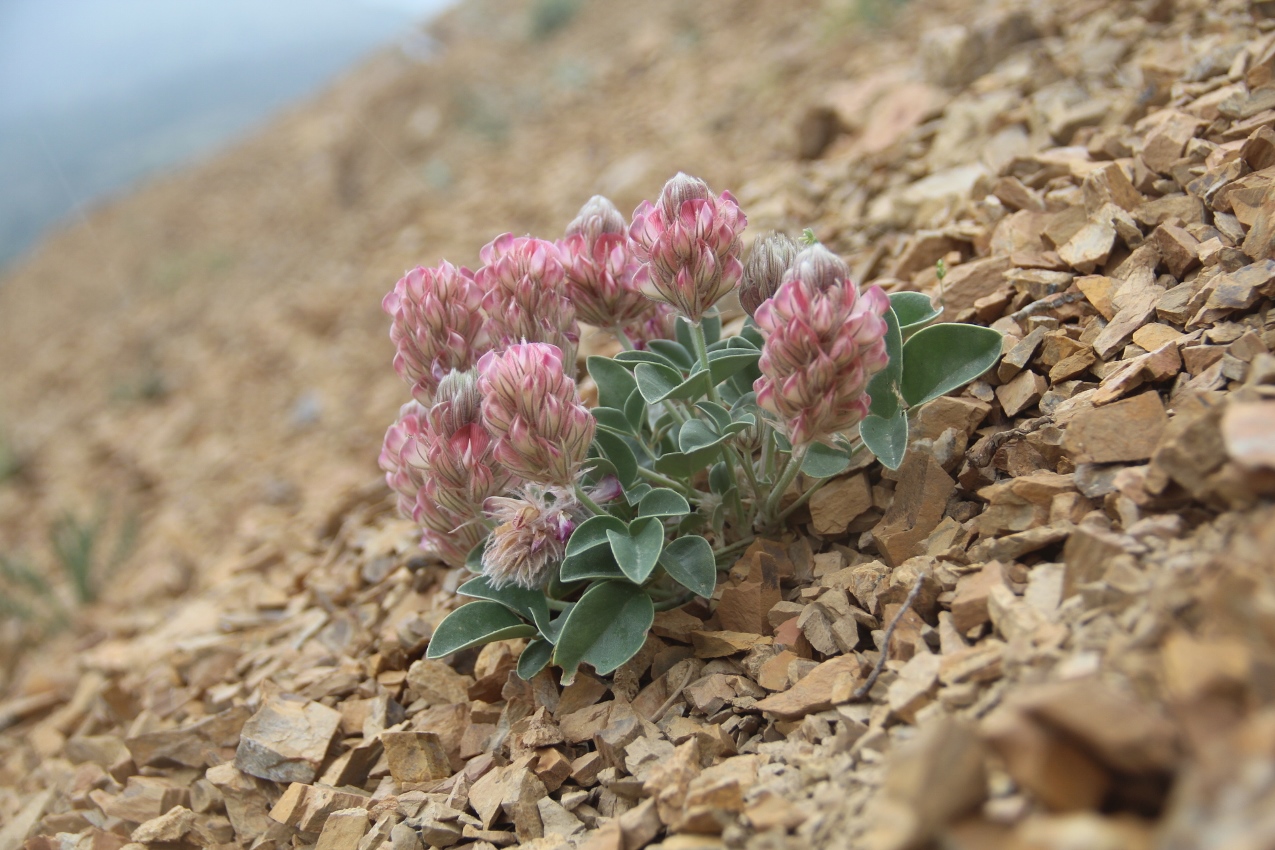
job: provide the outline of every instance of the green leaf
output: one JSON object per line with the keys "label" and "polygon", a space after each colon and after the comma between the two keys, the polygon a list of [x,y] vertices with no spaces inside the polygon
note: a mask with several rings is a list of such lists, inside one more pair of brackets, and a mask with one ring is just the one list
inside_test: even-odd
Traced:
{"label": "green leaf", "polygon": [[653,488],[644,495],[638,505],[638,517],[671,517],[682,516],[690,512],[691,508],[687,499],[681,494],[674,490],[667,488]]}
{"label": "green leaf", "polygon": [[485,538],[468,551],[466,558],[465,567],[471,572],[482,574],[482,557],[486,548],[487,539]]}
{"label": "green leaf", "polygon": [[688,339],[686,345],[672,340],[649,340],[647,349],[666,358],[676,367],[683,371],[689,370],[695,364],[695,357],[691,352],[693,348]]}
{"label": "green leaf", "polygon": [[801,472],[806,476],[817,479],[829,478],[839,474],[850,467],[852,460],[851,455],[840,449],[814,442],[809,448],[802,465]]}
{"label": "green leaf", "polygon": [[615,517],[608,515],[599,515],[587,519],[576,528],[567,543],[566,554],[559,571],[561,581],[568,582],[596,578],[613,578],[625,575],[613,558],[607,534],[608,530],[627,533],[627,524]]}
{"label": "green leaf", "polygon": [[658,403],[667,397],[680,386],[684,379],[679,371],[669,367],[650,363],[640,363],[635,367],[634,375],[638,389],[645,401],[650,404]]}
{"label": "green leaf", "polygon": [[631,427],[631,434],[640,435],[646,418],[646,403],[640,392],[635,389],[631,394],[625,404],[623,411],[625,417]]}
{"label": "green leaf", "polygon": [[678,436],[678,448],[685,453],[689,453],[719,445],[723,440],[722,436],[715,432],[703,421],[696,419],[691,419],[683,425]]}
{"label": "green leaf", "polygon": [[709,479],[710,491],[725,498],[731,488],[731,482],[729,474],[728,467],[726,462],[718,462],[710,468]]}
{"label": "green leaf", "polygon": [[607,581],[595,585],[588,589],[567,615],[553,652],[553,661],[563,669],[562,685],[570,685],[581,663],[591,663],[598,675],[606,675],[617,669],[641,649],[654,618],[654,607],[648,595],[640,588],[626,581]]}
{"label": "green leaf", "polygon": [[757,363],[762,353],[754,349],[726,349],[709,353],[711,373],[714,385],[721,383],[739,372]]}
{"label": "green leaf", "polygon": [[632,521],[625,532],[606,531],[612,553],[617,563],[626,576],[636,584],[641,584],[649,577],[657,562],[664,542],[664,531],[662,523],[656,518],[650,517]]}
{"label": "green leaf", "polygon": [[711,596],[715,587],[717,571],[711,546],[705,538],[696,535],[680,536],[667,545],[660,557],[659,563],[672,578],[699,596],[707,598]]}
{"label": "green leaf", "polygon": [[636,388],[635,378],[625,366],[609,358],[594,355],[587,358],[586,363],[588,371],[597,385],[599,406],[620,409],[630,395]]}
{"label": "green leaf", "polygon": [[1002,349],[1002,336],[998,331],[970,324],[945,323],[921,329],[904,344],[902,353],[903,373],[901,384],[902,396],[909,405],[915,407],[955,390],[985,373],[999,359]]}
{"label": "green leaf", "polygon": [[621,434],[635,434],[635,429],[623,411],[614,408],[604,407],[595,407],[590,412],[594,417],[599,428]]}
{"label": "green leaf", "polygon": [[654,488],[646,482],[641,482],[625,489],[624,493],[627,502],[630,506],[634,506],[638,505],[643,497]]}
{"label": "green leaf", "polygon": [[638,475],[636,457],[626,441],[616,434],[603,430],[596,430],[594,436],[594,441],[608,460],[614,465],[619,479],[622,486],[628,486],[636,480]]}
{"label": "green leaf", "polygon": [[427,657],[433,659],[444,657],[458,651],[495,641],[536,635],[538,631],[500,603],[483,600],[469,603],[460,607],[447,616],[436,628],[430,640],[427,651]]}
{"label": "green leaf", "polygon": [[942,307],[935,309],[929,296],[918,292],[897,292],[889,295],[891,306],[895,313],[904,340],[939,317],[943,311]]}
{"label": "green leaf", "polygon": [[899,411],[900,387],[903,373],[902,340],[897,317],[892,308],[883,315],[887,325],[885,340],[889,361],[885,368],[872,377],[866,388],[871,400],[870,410],[873,415],[887,419],[892,417]]}
{"label": "green leaf", "polygon": [[550,612],[544,594],[538,590],[530,590],[511,583],[498,588],[492,586],[487,576],[479,576],[466,582],[457,589],[458,594],[500,603],[525,619],[530,620],[542,631],[547,627],[550,619]]}
{"label": "green leaf", "polygon": [[714,429],[719,433],[731,424],[732,421],[731,412],[721,405],[710,401],[700,401],[695,406],[708,415],[712,422]]}
{"label": "green leaf", "polygon": [[674,399],[695,399],[706,395],[710,390],[709,374],[700,369],[692,370],[690,375],[678,385],[668,392],[667,398]]}
{"label": "green leaf", "polygon": [[516,670],[518,677],[527,682],[546,667],[552,656],[554,645],[544,638],[537,638],[529,643],[524,649],[518,660]]}
{"label": "green leaf", "polygon": [[866,416],[860,423],[860,435],[864,443],[885,466],[891,469],[897,469],[902,463],[908,445],[908,423],[906,411],[898,408],[893,416],[887,419],[873,415]]}
{"label": "green leaf", "polygon": [[663,453],[656,461],[655,466],[657,472],[677,478],[688,478],[703,469],[715,460],[720,454],[718,447],[714,446],[707,450],[687,454],[673,451]]}
{"label": "green leaf", "polygon": [[640,363],[650,363],[676,369],[678,365],[668,358],[656,352],[647,350],[631,350],[617,353],[613,360],[631,371]]}

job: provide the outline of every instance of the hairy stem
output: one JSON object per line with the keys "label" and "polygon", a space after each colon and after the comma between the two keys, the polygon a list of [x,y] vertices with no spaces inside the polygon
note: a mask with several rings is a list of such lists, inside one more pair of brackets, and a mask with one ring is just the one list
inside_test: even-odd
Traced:
{"label": "hairy stem", "polygon": [[914,584],[897,613],[888,625],[883,638],[880,656],[869,676],[861,686],[853,692],[852,697],[856,699],[861,699],[867,696],[876,682],[883,669],[889,653],[889,644],[896,627],[918,596],[926,574],[923,572],[917,576]]}

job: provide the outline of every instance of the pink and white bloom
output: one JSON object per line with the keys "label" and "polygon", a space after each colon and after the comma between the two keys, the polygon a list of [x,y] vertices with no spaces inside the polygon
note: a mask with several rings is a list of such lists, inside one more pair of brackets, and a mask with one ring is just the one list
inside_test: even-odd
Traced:
{"label": "pink and white bloom", "polygon": [[624,219],[612,203],[603,196],[596,195],[589,200],[568,227],[564,238],[557,243],[563,257],[567,293],[575,306],[579,319],[598,328],[613,330],[640,322],[651,314],[653,303],[641,291],[634,279],[640,264],[635,256]]}
{"label": "pink and white bloom", "polygon": [[585,459],[595,431],[595,421],[581,402],[575,381],[564,371],[563,354],[555,345],[530,342],[511,346],[503,352],[490,352],[478,362],[483,422],[495,438],[494,457],[516,475],[531,482],[568,487],[572,486]]}
{"label": "pink and white bloom", "polygon": [[637,283],[649,297],[670,304],[693,323],[698,323],[707,311],[738,284],[743,274],[740,234],[746,226],[746,217],[729,191],[715,196],[704,181],[680,173],[666,183],[656,204],[645,201],[635,210],[629,233],[636,246],[636,255],[643,263],[637,274]]}
{"label": "pink and white bloom", "polygon": [[475,374],[452,372],[440,382],[435,403],[428,410],[414,401],[404,406],[396,423],[387,432],[380,458],[388,483],[397,494],[399,512],[423,526],[422,547],[450,566],[462,566],[470,550],[482,540],[486,530],[481,521],[486,500],[518,483],[507,469],[493,458],[494,440],[481,424]]}
{"label": "pink and white bloom", "polygon": [[445,262],[436,268],[418,267],[408,272],[383,299],[382,308],[392,319],[390,336],[395,345],[394,369],[411,385],[413,396],[423,404],[430,404],[439,381],[453,369],[468,370],[490,346],[481,311],[483,292],[470,271]]}
{"label": "pink and white bloom", "polygon": [[511,583],[530,590],[540,589],[564,557],[567,542],[584,511],[571,489],[528,484],[516,497],[496,497],[488,500],[487,512],[497,525],[488,538],[482,558],[483,572],[493,587],[499,588]]}
{"label": "pink and white bloom", "polygon": [[562,254],[554,243],[530,237],[518,237],[506,232],[479,250],[483,264],[474,275],[483,292],[482,308],[488,319],[493,348],[502,349],[522,341],[547,343],[560,348],[568,362],[574,362],[579,336],[575,307],[567,294],[565,273]]}
{"label": "pink and white bloom", "polygon": [[758,307],[776,292],[789,268],[793,265],[801,247],[786,235],[772,232],[753,242],[746,262],[739,291],[740,304],[748,315],[754,316]]}
{"label": "pink and white bloom", "polygon": [[875,286],[860,295],[845,264],[821,245],[802,250],[774,296],[758,306],[754,319],[766,338],[759,364],[762,375],[754,384],[758,405],[777,416],[794,447],[826,440],[858,423],[867,414],[871,400],[865,389],[870,378],[889,363],[884,340],[887,326],[883,316],[890,302],[882,288]]}

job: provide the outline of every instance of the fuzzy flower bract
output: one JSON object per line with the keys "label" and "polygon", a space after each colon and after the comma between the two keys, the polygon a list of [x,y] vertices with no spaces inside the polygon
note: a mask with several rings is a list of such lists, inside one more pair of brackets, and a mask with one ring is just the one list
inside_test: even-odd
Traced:
{"label": "fuzzy flower bract", "polygon": [[698,323],[707,311],[738,284],[743,274],[740,234],[748,221],[729,191],[715,196],[704,181],[680,173],[666,183],[656,204],[645,201],[635,210],[629,232],[642,265],[637,274],[637,283],[649,297],[670,304],[693,323]]}
{"label": "fuzzy flower bract", "polygon": [[870,401],[866,388],[870,377],[887,365],[885,312],[890,300],[879,286],[860,294],[849,276],[849,268],[821,245],[802,250],[774,296],[757,307],[755,322],[766,338],[759,364],[762,375],[754,384],[758,405],[777,416],[794,447],[828,439],[858,423],[868,412]]}

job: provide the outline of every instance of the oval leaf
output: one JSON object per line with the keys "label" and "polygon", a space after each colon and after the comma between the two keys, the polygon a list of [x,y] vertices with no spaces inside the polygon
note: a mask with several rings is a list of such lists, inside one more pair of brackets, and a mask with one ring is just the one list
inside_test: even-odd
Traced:
{"label": "oval leaf", "polygon": [[903,374],[902,339],[896,314],[890,308],[883,316],[887,325],[885,340],[889,359],[886,367],[872,377],[867,387],[867,392],[870,398],[870,410],[873,415],[882,418],[892,418],[900,406],[900,386]]}
{"label": "oval leaf", "polygon": [[649,596],[640,588],[626,581],[608,581],[592,586],[566,616],[553,653],[553,661],[563,669],[562,684],[570,685],[580,664],[586,662],[592,664],[599,676],[613,672],[641,649],[654,618],[654,608]]}
{"label": "oval leaf", "polygon": [[802,465],[801,472],[808,477],[817,479],[833,477],[848,469],[852,461],[851,455],[840,449],[814,442],[809,448]]}
{"label": "oval leaf", "polygon": [[479,576],[458,587],[457,594],[498,602],[524,618],[531,621],[542,631],[546,628],[550,619],[550,613],[544,594],[538,590],[529,590],[518,585],[510,583],[498,588],[492,586],[487,576]]}
{"label": "oval leaf", "polygon": [[887,419],[873,415],[866,416],[860,423],[860,435],[864,443],[885,466],[891,469],[897,469],[902,463],[908,445],[908,424],[906,410],[897,410],[894,416]]}
{"label": "oval leaf", "polygon": [[623,411],[614,408],[602,407],[595,407],[590,411],[600,428],[623,434],[634,434],[634,429]]}
{"label": "oval leaf", "polygon": [[904,344],[902,357],[903,375],[900,386],[904,400],[913,408],[955,390],[985,373],[999,359],[1002,349],[1002,335],[994,330],[970,324],[945,323],[921,329]]}
{"label": "oval leaf", "polygon": [[650,351],[662,356],[668,360],[676,367],[684,371],[690,369],[695,362],[695,358],[691,352],[691,348],[678,342],[671,340],[658,339],[648,341],[647,346]]}
{"label": "oval leaf", "polygon": [[644,495],[638,505],[638,517],[668,517],[681,516],[689,513],[691,509],[688,501],[683,495],[669,488],[653,488]]}
{"label": "oval leaf", "polygon": [[637,478],[638,474],[636,457],[627,442],[621,437],[611,432],[599,429],[594,433],[594,442],[604,456],[613,464],[618,478],[622,486],[630,486]]}
{"label": "oval leaf", "polygon": [[697,595],[706,598],[711,596],[715,587],[717,571],[714,556],[710,545],[705,538],[695,535],[690,535],[677,538],[666,546],[658,562],[672,578]]}
{"label": "oval leaf", "polygon": [[905,340],[918,330],[937,319],[943,311],[941,307],[935,308],[929,296],[919,292],[896,292],[889,295],[891,306],[895,313],[902,335]]}
{"label": "oval leaf", "polygon": [[528,624],[502,604],[484,600],[466,604],[449,614],[435,629],[428,646],[427,657],[433,659],[444,657],[458,651],[495,641],[521,637],[529,637],[537,634],[536,628]]}
{"label": "oval leaf", "polygon": [[627,526],[621,519],[604,514],[591,517],[575,528],[567,543],[565,552],[568,557],[608,542],[606,533],[608,529],[623,532],[627,532]]}
{"label": "oval leaf", "polygon": [[691,419],[683,425],[678,436],[679,450],[685,453],[691,453],[714,446],[722,441],[722,437],[710,428],[706,423],[696,419]]}
{"label": "oval leaf", "polygon": [[635,367],[634,374],[639,392],[647,403],[654,404],[661,401],[678,388],[683,381],[681,373],[672,368],[651,363],[640,363]]}
{"label": "oval leaf", "polygon": [[598,388],[598,405],[604,407],[622,409],[629,396],[636,388],[636,382],[632,373],[624,366],[609,358],[594,355],[587,358],[586,365]]}
{"label": "oval leaf", "polygon": [[530,642],[520,655],[517,664],[516,671],[519,678],[528,681],[541,671],[549,662],[552,656],[554,645],[543,638],[539,638]]}
{"label": "oval leaf", "polygon": [[630,523],[628,529],[623,533],[608,530],[607,535],[612,553],[617,563],[626,576],[636,584],[640,584],[648,578],[656,565],[664,542],[664,528],[657,518],[644,518]]}

